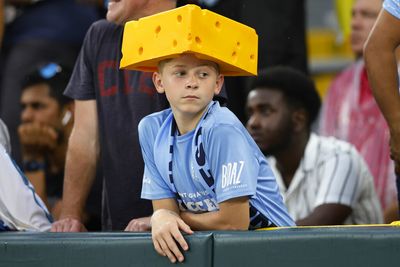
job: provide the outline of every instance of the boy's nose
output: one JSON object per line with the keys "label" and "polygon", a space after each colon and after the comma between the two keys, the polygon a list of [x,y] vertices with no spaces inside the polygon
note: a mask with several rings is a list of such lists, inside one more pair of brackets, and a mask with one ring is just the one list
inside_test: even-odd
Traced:
{"label": "boy's nose", "polygon": [[185,88],[188,89],[197,89],[198,87],[198,83],[196,77],[193,75],[191,75],[186,82]]}

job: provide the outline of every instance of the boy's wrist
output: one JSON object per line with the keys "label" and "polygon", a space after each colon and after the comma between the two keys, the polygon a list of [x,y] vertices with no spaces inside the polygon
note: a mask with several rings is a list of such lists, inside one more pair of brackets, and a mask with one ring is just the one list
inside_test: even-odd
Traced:
{"label": "boy's wrist", "polygon": [[180,216],[175,212],[171,210],[167,209],[159,209],[155,211],[154,211],[152,216],[151,217],[150,222],[150,226],[154,225],[153,224],[153,220],[159,216],[161,215],[159,214],[165,213],[178,217]]}

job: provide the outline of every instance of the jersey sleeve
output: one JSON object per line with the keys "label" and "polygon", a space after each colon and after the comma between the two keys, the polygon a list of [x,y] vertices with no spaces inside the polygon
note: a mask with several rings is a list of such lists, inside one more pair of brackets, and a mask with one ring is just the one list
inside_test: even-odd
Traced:
{"label": "jersey sleeve", "polygon": [[351,150],[346,152],[341,152],[334,154],[331,158],[326,161],[319,174],[324,177],[321,181],[317,195],[315,206],[316,207],[323,204],[341,204],[353,208],[357,200],[358,195],[360,195],[362,174],[360,161],[355,157],[356,156]]}
{"label": "jersey sleeve", "polygon": [[155,163],[154,156],[154,145],[158,130],[158,126],[156,122],[151,120],[152,119],[147,117],[142,119],[138,126],[139,134],[139,139],[141,147],[143,159],[145,164],[143,180],[142,185],[142,189],[141,198],[146,199],[152,200],[168,198],[175,198],[175,194],[166,183],[159,171]]}
{"label": "jersey sleeve", "polygon": [[392,0],[385,0],[383,4],[383,8],[392,15],[398,19],[400,19],[400,2],[397,0],[398,1]]}
{"label": "jersey sleeve", "polygon": [[251,196],[255,194],[259,170],[260,166],[252,149],[243,132],[239,129],[233,126],[227,125],[218,125],[218,127],[214,127],[208,137],[208,147],[206,155],[210,164],[210,171],[215,180],[215,188],[216,198],[218,203],[234,198],[244,196]]}

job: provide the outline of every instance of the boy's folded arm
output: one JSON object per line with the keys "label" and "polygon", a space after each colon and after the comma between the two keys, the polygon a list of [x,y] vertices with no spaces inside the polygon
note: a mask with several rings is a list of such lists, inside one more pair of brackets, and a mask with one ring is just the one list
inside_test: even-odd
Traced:
{"label": "boy's folded arm", "polygon": [[177,214],[179,214],[179,208],[177,203],[175,199],[173,198],[164,198],[166,199],[152,200],[153,209],[154,211],[155,212],[160,209],[164,209],[169,210]]}
{"label": "boy's folded arm", "polygon": [[250,219],[249,218],[249,200],[247,196],[239,197],[227,200],[223,202],[219,203],[219,210],[217,211],[201,213],[183,212],[180,214],[183,221],[191,227],[191,229],[200,231],[207,230],[247,230],[249,226]]}

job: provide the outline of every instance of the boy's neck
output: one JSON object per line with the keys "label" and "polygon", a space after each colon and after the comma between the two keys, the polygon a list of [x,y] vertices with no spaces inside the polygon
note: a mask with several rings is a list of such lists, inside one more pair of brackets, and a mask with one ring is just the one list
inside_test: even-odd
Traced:
{"label": "boy's neck", "polygon": [[203,115],[207,110],[208,106],[203,110],[203,111],[197,114],[193,115],[186,114],[182,114],[178,112],[174,112],[172,108],[174,117],[180,135],[183,135],[195,129],[197,125],[201,119]]}

